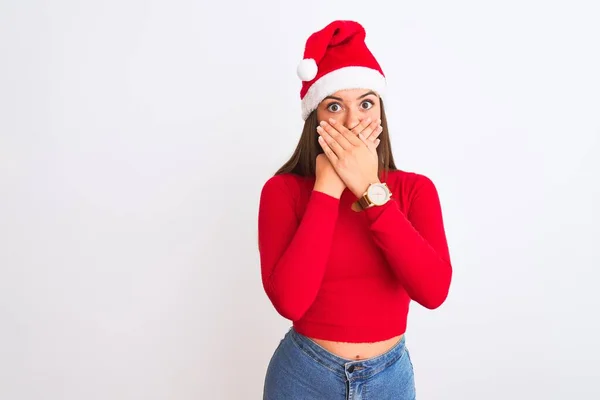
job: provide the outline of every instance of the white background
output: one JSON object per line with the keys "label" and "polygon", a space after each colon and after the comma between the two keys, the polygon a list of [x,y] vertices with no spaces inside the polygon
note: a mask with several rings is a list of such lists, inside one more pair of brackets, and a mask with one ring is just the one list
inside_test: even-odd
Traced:
{"label": "white background", "polygon": [[390,97],[386,102],[395,156],[400,168],[429,175],[439,188],[454,267],[454,279],[447,303],[431,312],[415,304],[411,309],[407,340],[413,358],[419,399],[599,399],[600,368],[598,275],[600,230],[600,7],[596,1],[513,1],[325,2],[241,1],[233,2],[112,0],[102,2],[1,0],[0,15],[0,398],[9,400],[176,399],[260,399],[268,359],[290,324],[276,314],[262,290],[256,239],[258,199],[262,185],[290,155],[301,133],[298,77],[294,73],[308,35],[334,19],[355,19],[367,28],[367,42],[388,76]]}

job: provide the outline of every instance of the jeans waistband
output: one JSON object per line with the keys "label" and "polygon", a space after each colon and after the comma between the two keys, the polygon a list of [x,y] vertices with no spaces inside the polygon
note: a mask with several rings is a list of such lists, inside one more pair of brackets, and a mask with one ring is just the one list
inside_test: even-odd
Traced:
{"label": "jeans waistband", "polygon": [[292,327],[287,333],[296,346],[314,360],[337,374],[347,379],[354,378],[367,378],[382,371],[395,362],[405,354],[405,335],[391,348],[383,354],[368,359],[360,360],[351,360],[340,357],[330,352],[309,338],[299,333]]}

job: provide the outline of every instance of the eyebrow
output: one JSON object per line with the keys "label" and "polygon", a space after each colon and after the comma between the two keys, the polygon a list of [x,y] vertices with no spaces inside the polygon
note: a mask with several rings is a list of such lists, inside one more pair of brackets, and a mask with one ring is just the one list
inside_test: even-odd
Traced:
{"label": "eyebrow", "polygon": [[[358,97],[357,100],[361,99],[369,95],[377,95],[372,91],[370,91]],[[343,99],[338,97],[332,96],[328,96],[324,99],[333,99],[338,101],[343,102]]]}

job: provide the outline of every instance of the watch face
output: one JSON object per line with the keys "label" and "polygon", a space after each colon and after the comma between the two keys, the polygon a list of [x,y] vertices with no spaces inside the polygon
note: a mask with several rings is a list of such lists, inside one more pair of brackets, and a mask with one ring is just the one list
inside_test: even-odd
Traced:
{"label": "watch face", "polygon": [[388,190],[384,186],[379,184],[375,184],[370,186],[368,192],[368,196],[371,202],[372,202],[376,205],[381,205],[385,203],[388,199]]}

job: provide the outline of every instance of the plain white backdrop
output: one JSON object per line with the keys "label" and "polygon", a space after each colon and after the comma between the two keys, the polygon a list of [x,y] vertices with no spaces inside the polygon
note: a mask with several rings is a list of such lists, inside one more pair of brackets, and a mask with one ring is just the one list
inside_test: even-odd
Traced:
{"label": "plain white backdrop", "polygon": [[596,1],[426,1],[237,2],[115,0],[99,2],[1,0],[0,5],[0,398],[9,400],[149,399],[260,399],[268,359],[290,324],[275,313],[262,290],[256,233],[259,194],[263,184],[290,155],[301,133],[299,80],[294,73],[308,35],[335,19],[354,19],[366,26],[367,42],[388,76],[390,97],[386,103],[395,158],[400,168],[428,175],[437,185],[441,198],[455,275],[447,303],[432,312],[412,303],[407,337],[415,368],[418,399],[600,399],[599,253],[600,231],[600,7]]}

